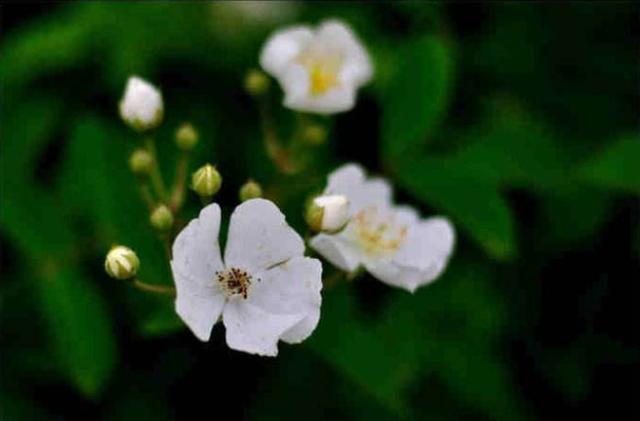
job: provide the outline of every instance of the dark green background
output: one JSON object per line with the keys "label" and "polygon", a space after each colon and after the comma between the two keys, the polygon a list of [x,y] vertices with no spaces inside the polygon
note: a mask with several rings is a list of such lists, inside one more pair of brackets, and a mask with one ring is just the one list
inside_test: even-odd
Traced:
{"label": "dark green background", "polygon": [[[0,294],[0,420],[47,419],[246,419],[250,420],[585,419],[636,418],[640,354],[638,332],[640,137],[638,133],[638,6],[624,2],[520,3],[304,3],[280,20],[258,21],[226,4],[89,2],[39,5],[3,4],[0,52],[0,238],[2,260]],[[171,177],[176,155],[171,136],[181,121],[190,120],[202,134],[192,164],[216,163],[225,180],[219,199],[227,216],[237,203],[236,190],[249,176],[268,186],[292,224],[302,231],[301,205],[309,193],[323,187],[325,174],[343,162],[356,161],[394,181],[398,201],[416,205],[426,214],[447,214],[457,227],[459,243],[443,278],[411,295],[366,277],[325,290],[321,321],[314,335],[301,346],[282,345],[278,359],[259,358],[228,350],[221,326],[215,328],[210,343],[200,344],[173,315],[170,300],[145,295],[107,277],[102,270],[104,254],[113,242],[133,246],[142,260],[141,276],[150,283],[171,284],[170,276],[127,167],[127,157],[138,140],[118,118],[116,106],[128,75],[139,74],[162,87],[167,116],[157,135],[164,174]],[[329,142],[315,151],[313,165],[300,177],[278,177],[262,149],[256,106],[241,88],[245,71],[257,65],[260,47],[272,29],[291,22],[315,23],[336,16],[351,24],[369,50],[377,67],[374,82],[361,91],[355,110],[320,122],[332,128]],[[283,130],[289,130],[290,115],[277,106],[281,93],[276,85],[272,96]],[[200,203],[191,194],[185,216],[195,216]]]}

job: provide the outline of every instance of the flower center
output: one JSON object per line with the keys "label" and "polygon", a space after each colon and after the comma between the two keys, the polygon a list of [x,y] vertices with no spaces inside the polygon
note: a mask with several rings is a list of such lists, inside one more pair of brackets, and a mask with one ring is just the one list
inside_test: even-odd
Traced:
{"label": "flower center", "polygon": [[407,234],[407,226],[399,224],[395,221],[394,215],[387,212],[379,212],[376,207],[369,207],[358,212],[353,219],[353,225],[355,234],[358,241],[362,247],[368,254],[376,256],[394,254],[401,246]]}
{"label": "flower center", "polygon": [[298,63],[305,67],[309,75],[309,90],[312,95],[320,95],[341,84],[338,77],[342,64],[342,59],[341,55],[335,52],[325,51],[313,48],[301,53],[297,59]]}
{"label": "flower center", "polygon": [[216,280],[220,285],[228,297],[236,295],[242,296],[245,300],[248,295],[248,291],[252,281],[252,276],[245,271],[237,268],[230,268],[228,269],[216,272]]}

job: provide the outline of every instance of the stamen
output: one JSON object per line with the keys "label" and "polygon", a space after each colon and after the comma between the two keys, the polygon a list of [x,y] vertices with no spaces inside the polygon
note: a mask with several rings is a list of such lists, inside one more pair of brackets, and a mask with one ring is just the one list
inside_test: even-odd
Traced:
{"label": "stamen", "polygon": [[[243,297],[243,299],[247,299],[249,290],[253,279],[247,272],[238,268],[230,268],[226,270],[216,272],[216,280],[221,286],[226,293],[227,297],[231,297],[235,295],[239,295]],[[258,278],[257,281],[261,281]]]}
{"label": "stamen", "polygon": [[372,255],[382,255],[395,253],[401,246],[407,234],[408,227],[404,225],[396,224],[393,215],[384,214],[378,212],[377,208],[371,207],[360,211],[355,216],[354,230],[357,239],[365,251]]}

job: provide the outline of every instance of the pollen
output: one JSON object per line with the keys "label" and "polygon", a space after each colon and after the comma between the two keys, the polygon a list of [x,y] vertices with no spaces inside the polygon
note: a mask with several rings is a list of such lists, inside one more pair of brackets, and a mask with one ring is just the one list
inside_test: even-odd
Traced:
{"label": "pollen", "polygon": [[365,251],[371,255],[377,256],[394,254],[399,249],[407,235],[407,226],[398,223],[394,220],[393,215],[388,215],[384,212],[380,212],[374,207],[361,210],[354,216],[354,231],[357,240]]}
{"label": "pollen", "polygon": [[339,73],[342,66],[342,59],[341,55],[324,51],[319,51],[311,50],[301,54],[298,58],[298,62],[307,69],[309,77],[309,91],[311,95],[320,95],[340,85],[339,77]]}
{"label": "pollen", "polygon": [[236,296],[240,296],[244,299],[247,299],[249,290],[253,279],[247,272],[238,268],[230,268],[225,270],[216,272],[215,278],[218,283],[223,289],[228,297]]}

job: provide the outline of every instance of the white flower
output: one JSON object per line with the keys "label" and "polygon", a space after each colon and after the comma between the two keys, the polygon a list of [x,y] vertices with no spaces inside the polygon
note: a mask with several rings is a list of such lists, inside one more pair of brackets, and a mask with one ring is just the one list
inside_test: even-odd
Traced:
{"label": "white flower", "polygon": [[123,97],[119,105],[120,115],[127,124],[136,130],[140,131],[144,131],[155,128],[161,123],[163,115],[163,100],[160,91],[150,83],[136,76],[132,76],[128,80]]}
{"label": "white flower", "polygon": [[336,234],[319,233],[311,241],[311,247],[340,269],[352,272],[362,265],[371,275],[390,285],[400,287],[412,292],[417,288],[434,280],[439,276],[446,266],[454,244],[454,229],[449,221],[442,217],[433,217],[421,220],[415,210],[409,207],[393,205],[391,198],[391,188],[386,180],[378,178],[366,178],[362,168],[354,164],[348,164],[331,173],[324,194],[329,195],[342,194],[350,200],[351,219],[344,230]]}
{"label": "white flower", "polygon": [[368,82],[372,76],[373,70],[371,62],[365,49],[350,29],[342,22],[332,20],[323,22],[316,30],[306,26],[295,26],[276,31],[266,42],[261,53],[260,63],[264,70],[278,79],[285,93],[284,105],[294,110],[327,114],[347,111],[354,107],[357,89]]}
{"label": "white flower", "polygon": [[226,331],[226,341],[230,348],[255,354],[271,356],[277,355],[277,344],[279,340],[289,343],[300,343],[312,333],[319,320],[321,300],[321,265],[318,259],[303,257],[304,247],[302,239],[286,222],[284,216],[272,202],[262,199],[251,199],[239,205],[231,216],[223,260],[218,241],[220,222],[220,207],[214,203],[202,209],[198,218],[191,221],[177,237],[173,245],[172,269],[177,291],[176,312],[201,341],[208,340],[213,326],[221,315]]}

